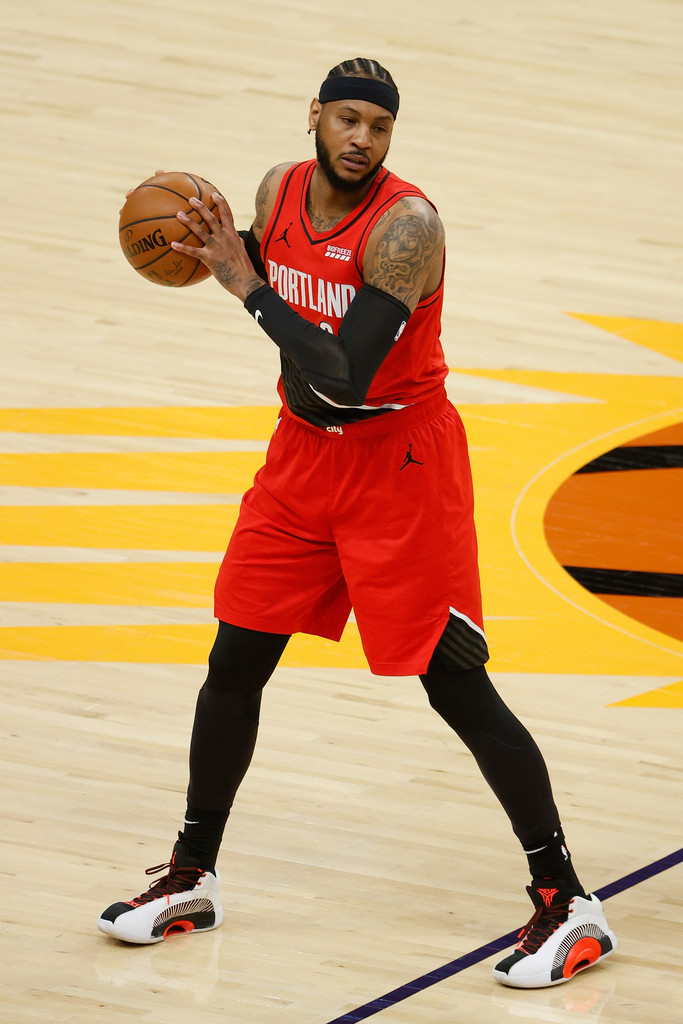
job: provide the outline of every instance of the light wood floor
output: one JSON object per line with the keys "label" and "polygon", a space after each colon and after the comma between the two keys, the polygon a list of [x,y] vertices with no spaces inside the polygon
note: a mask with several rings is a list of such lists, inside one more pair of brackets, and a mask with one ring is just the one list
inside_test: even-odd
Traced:
{"label": "light wood floor", "polygon": [[[144,868],[166,859],[184,808],[187,744],[195,696],[213,633],[210,587],[242,493],[262,457],[275,415],[277,355],[243,310],[212,281],[176,293],[147,284],[130,269],[117,246],[117,213],[126,190],[160,167],[198,172],[226,192],[240,227],[249,225],[257,181],[274,162],[308,157],[307,105],[330,66],[349,56],[377,56],[397,79],[403,98],[388,166],[426,190],[441,211],[449,239],[444,335],[452,396],[461,409],[471,440],[492,676],[545,751],[577,869],[596,890],[679,850],[683,643],[622,614],[575,584],[549,553],[541,525],[554,491],[579,467],[613,446],[683,421],[682,245],[680,236],[683,5],[665,0],[447,0],[263,4],[40,0],[11,4],[2,2],[0,301],[0,653],[2,798],[0,948],[2,1020],[10,1024],[186,1024],[324,1024],[365,1019],[353,1011],[511,932],[528,918],[525,859],[469,756],[428,708],[417,680],[371,677],[352,622],[340,646],[299,637],[269,687],[256,759],[238,798],[219,864],[225,880],[226,923],[215,932],[136,949],[109,941],[94,928],[102,907],[145,888]],[[605,904],[621,945],[611,960],[560,988],[524,993],[496,986],[487,959],[371,1015],[383,1024],[483,1024],[511,1020],[577,1024],[668,1024],[681,1018],[683,901],[680,864],[626,889]]]}

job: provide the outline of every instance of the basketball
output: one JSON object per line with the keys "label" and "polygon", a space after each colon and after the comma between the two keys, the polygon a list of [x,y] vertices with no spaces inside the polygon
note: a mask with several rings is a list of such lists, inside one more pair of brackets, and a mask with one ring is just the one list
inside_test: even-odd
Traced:
{"label": "basketball", "polygon": [[210,271],[198,259],[173,251],[170,242],[175,241],[188,245],[201,245],[201,241],[176,218],[176,214],[182,211],[199,223],[202,217],[187,201],[192,197],[198,198],[214,213],[216,206],[211,197],[216,188],[198,175],[181,172],[170,172],[157,175],[142,182],[127,197],[119,218],[119,240],[124,255],[133,268],[146,279],[156,284],[174,287],[183,287],[198,283],[210,276]]}

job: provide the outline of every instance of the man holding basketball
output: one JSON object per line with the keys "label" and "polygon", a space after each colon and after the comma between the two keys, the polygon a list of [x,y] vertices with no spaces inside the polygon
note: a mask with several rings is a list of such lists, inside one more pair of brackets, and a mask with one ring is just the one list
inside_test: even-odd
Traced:
{"label": "man holding basketball", "polygon": [[419,676],[432,706],[468,746],[507,815],[526,854],[532,879],[528,890],[536,910],[515,951],[496,966],[493,976],[505,984],[527,988],[558,984],[611,953],[617,944],[596,897],[585,894],[567,851],[544,760],[532,737],[499,697],[484,668],[488,653],[483,627],[467,444],[461,422],[445,393],[446,368],[439,336],[443,294],[444,230],[435,208],[421,191],[383,168],[400,102],[391,75],[376,62],[357,57],[332,69],[309,109],[309,131],[315,132],[316,159],[272,168],[259,186],[252,229],[237,234],[226,199],[215,192],[216,213],[192,199],[202,223],[177,215],[202,243],[201,249],[173,243],[178,252],[199,257],[225,289],[238,298],[280,350],[282,411],[263,466],[245,497],[216,583],[215,612],[220,625],[194,715],[186,818],[165,876],[138,898],[109,906],[97,923],[106,934],[133,943],[158,942],[174,931],[206,930],[221,924],[220,882],[215,865],[227,817],[255,747],[262,691],[293,633],[306,632],[339,641],[352,606],[370,668],[375,674]]}

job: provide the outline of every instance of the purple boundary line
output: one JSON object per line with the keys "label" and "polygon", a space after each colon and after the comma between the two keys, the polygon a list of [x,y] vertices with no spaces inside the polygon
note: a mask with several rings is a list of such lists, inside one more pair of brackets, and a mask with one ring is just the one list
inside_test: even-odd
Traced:
{"label": "purple boundary line", "polygon": [[[508,933],[376,999],[327,1023],[330,1024],[356,1024],[480,962],[512,945],[517,937],[518,929]],[[683,847],[673,853],[631,873],[595,891],[599,899],[604,900],[613,896],[683,862]]]}

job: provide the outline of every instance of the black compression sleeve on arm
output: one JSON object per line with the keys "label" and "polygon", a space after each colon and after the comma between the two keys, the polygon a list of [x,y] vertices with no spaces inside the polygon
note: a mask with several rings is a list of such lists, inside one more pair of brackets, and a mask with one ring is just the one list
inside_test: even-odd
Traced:
{"label": "black compression sleeve on arm", "polygon": [[315,391],[339,405],[353,407],[363,405],[374,376],[400,335],[411,314],[407,306],[387,293],[365,284],[353,299],[342,321],[338,336],[322,329],[299,315],[267,284],[251,293],[244,302],[245,307],[279,348],[296,364],[305,379]]}
{"label": "black compression sleeve on arm", "polygon": [[267,280],[267,273],[261,257],[260,245],[255,235],[252,226],[248,231],[244,230],[237,231],[245,243],[246,252],[249,257],[256,272],[263,280]]}

